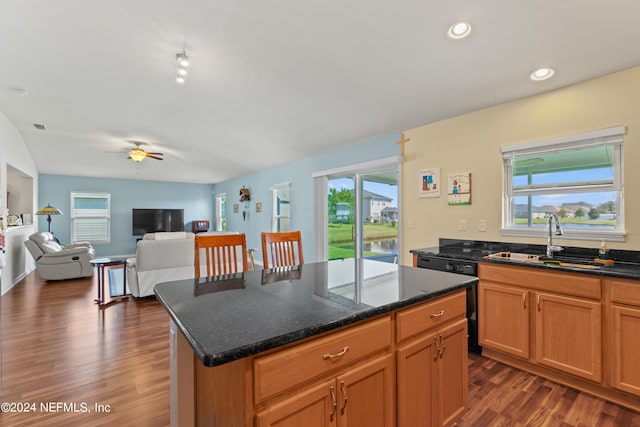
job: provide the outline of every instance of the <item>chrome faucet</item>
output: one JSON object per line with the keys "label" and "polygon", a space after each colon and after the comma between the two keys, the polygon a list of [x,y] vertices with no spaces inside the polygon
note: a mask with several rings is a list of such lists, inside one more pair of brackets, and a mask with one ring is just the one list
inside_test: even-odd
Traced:
{"label": "chrome faucet", "polygon": [[559,217],[554,213],[550,213],[548,219],[548,235],[546,251],[546,257],[552,257],[554,252],[558,252],[563,250],[564,248],[557,246],[553,246],[552,231],[552,223],[555,219],[556,226],[555,235],[563,235],[563,232],[560,223]]}

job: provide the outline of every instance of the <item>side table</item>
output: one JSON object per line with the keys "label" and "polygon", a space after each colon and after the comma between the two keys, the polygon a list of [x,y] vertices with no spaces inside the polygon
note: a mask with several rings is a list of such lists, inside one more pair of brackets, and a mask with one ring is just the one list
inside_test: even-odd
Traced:
{"label": "side table", "polygon": [[[105,306],[119,299],[125,298],[127,297],[126,280],[127,276],[126,269],[127,258],[118,258],[105,257],[101,258],[98,258],[91,260],[91,264],[95,265],[97,270],[97,280],[98,282],[97,299],[93,301],[100,306]],[[124,274],[123,291],[123,295],[119,295],[114,298],[113,297],[108,301],[106,301],[104,288],[105,282],[105,267],[119,266],[121,264]]]}

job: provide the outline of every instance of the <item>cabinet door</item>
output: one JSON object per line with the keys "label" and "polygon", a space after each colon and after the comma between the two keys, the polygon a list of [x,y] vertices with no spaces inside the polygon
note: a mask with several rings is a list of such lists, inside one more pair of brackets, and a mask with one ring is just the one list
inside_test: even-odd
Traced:
{"label": "cabinet door", "polygon": [[393,375],[394,364],[392,355],[387,355],[353,368],[337,378],[338,399],[337,403],[338,427],[390,427],[394,426],[395,411]]}
{"label": "cabinet door", "polygon": [[256,415],[256,427],[299,427],[301,426],[318,427],[336,426],[338,414],[337,409],[337,402],[338,392],[336,388],[336,380],[332,379],[308,390],[306,390],[290,398],[273,405],[262,411]]}
{"label": "cabinet door", "polygon": [[536,358],[537,362],[581,377],[600,382],[602,377],[601,372],[602,351],[601,334],[601,303],[580,298],[562,296],[553,294],[536,293]]}
{"label": "cabinet door", "polygon": [[435,421],[433,399],[434,372],[438,355],[436,348],[437,335],[431,334],[411,341],[410,343],[399,348],[397,352],[397,395],[398,427],[409,427],[416,426],[429,427],[433,425]]}
{"label": "cabinet door", "polygon": [[529,292],[521,288],[507,286],[481,281],[478,290],[479,306],[478,315],[480,344],[507,353],[524,358],[529,359]]}
{"label": "cabinet door", "polygon": [[620,306],[616,305],[612,305],[612,368],[612,385],[616,388],[633,394],[640,395],[640,365],[638,362],[638,355],[640,351],[640,342],[638,338],[640,335],[640,309]]}
{"label": "cabinet door", "polygon": [[434,392],[435,398],[435,413],[438,426],[448,426],[463,414],[467,403],[468,370],[467,361],[467,319],[463,319],[449,327],[437,333],[437,342],[439,342],[439,354],[435,361],[437,375],[436,388]]}

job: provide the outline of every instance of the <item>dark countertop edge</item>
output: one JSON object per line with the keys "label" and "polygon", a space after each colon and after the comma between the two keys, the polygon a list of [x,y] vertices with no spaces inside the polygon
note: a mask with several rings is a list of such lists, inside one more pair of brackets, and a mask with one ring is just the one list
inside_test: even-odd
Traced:
{"label": "dark countertop edge", "polygon": [[606,277],[620,278],[632,280],[640,280],[640,268],[635,271],[627,271],[616,269],[616,264],[611,266],[603,265],[602,267],[595,269],[584,269],[577,267],[557,266],[535,263],[518,262],[496,259],[479,259],[476,261],[485,263],[507,265],[518,267],[544,269],[550,271],[563,272],[567,272]]}
{"label": "dark countertop edge", "polygon": [[176,317],[164,299],[156,293],[157,297],[161,302],[178,328],[185,337],[198,357],[206,367],[213,367],[221,365],[304,339],[346,326],[409,306],[423,302],[464,289],[468,288],[478,283],[478,278],[470,276],[468,280],[445,289],[423,294],[392,303],[353,314],[322,325],[313,326],[258,342],[231,350],[215,354],[206,354]]}

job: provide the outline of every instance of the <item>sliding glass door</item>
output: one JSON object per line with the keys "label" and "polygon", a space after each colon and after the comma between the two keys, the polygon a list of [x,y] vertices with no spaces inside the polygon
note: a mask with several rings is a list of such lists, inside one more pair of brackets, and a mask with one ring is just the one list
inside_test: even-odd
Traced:
{"label": "sliding glass door", "polygon": [[399,216],[398,203],[398,167],[394,166],[373,170],[358,170],[327,176],[326,194],[327,198],[327,259],[367,258],[390,262],[397,262],[398,251],[398,220]]}

